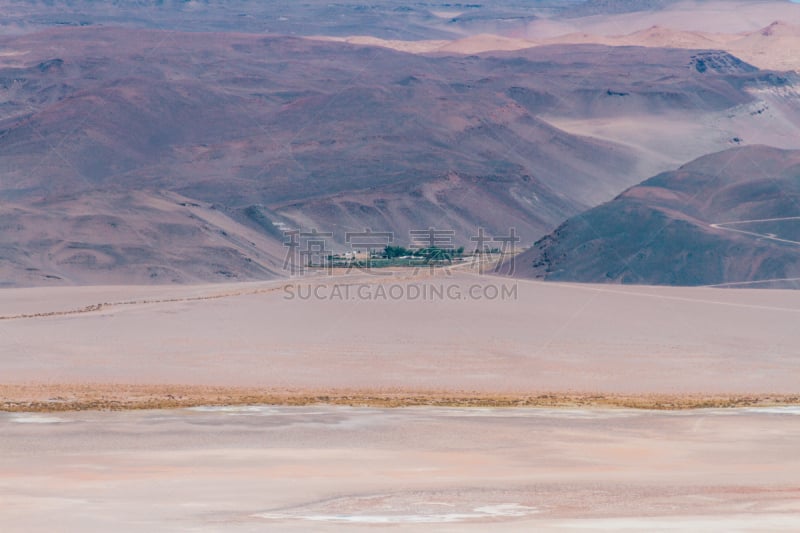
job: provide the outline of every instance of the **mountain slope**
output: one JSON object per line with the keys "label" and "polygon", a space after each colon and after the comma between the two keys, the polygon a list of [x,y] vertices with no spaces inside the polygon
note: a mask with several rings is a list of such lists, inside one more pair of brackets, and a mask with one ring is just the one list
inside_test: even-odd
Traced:
{"label": "mountain slope", "polygon": [[570,219],[518,258],[517,266],[521,275],[553,280],[684,285],[724,284],[800,278],[800,151],[787,151],[755,146],[738,148],[701,158],[674,171],[658,175],[626,191],[612,201]]}
{"label": "mountain slope", "polygon": [[189,200],[173,193],[101,192],[62,197],[58,200],[20,204],[4,202],[0,205],[0,287],[21,285],[193,283],[242,279],[263,279],[280,276],[285,249],[276,237],[250,228],[214,206]]}
{"label": "mountain slope", "polygon": [[[595,118],[629,116],[641,120],[671,110],[693,117],[751,103],[753,87],[783,87],[792,81],[775,73],[760,71],[726,53],[583,45],[545,47],[513,53],[427,57],[379,48],[285,37],[85,28],[56,30],[0,39],[0,47],[11,55],[0,56],[0,199],[8,212],[25,211],[25,227],[40,230],[0,233],[7,284],[31,279],[28,268],[36,268],[43,283],[115,279],[112,271],[136,264],[134,279],[149,279],[152,267],[170,272],[154,280],[249,279],[274,275],[282,248],[280,227],[329,230],[342,248],[346,231],[394,231],[403,244],[410,230],[431,227],[455,230],[457,243],[467,244],[479,225],[496,235],[513,226],[530,243],[565,219],[609,199],[638,180],[640,160],[636,150],[557,129],[542,117],[546,113]],[[77,231],[74,238],[62,233],[72,215],[59,227],[48,213],[55,211],[83,216],[118,212],[132,191],[157,199],[174,194],[225,214],[238,232],[259,231],[276,252],[266,254],[222,240],[222,251],[207,255],[203,223],[167,212],[128,209],[121,224],[138,229],[160,219],[164,232],[174,228],[192,257],[187,266],[170,257],[171,235],[145,242],[129,263],[120,251],[115,262],[96,257],[65,268],[61,245],[121,247],[120,236],[99,223],[97,236]],[[42,251],[35,262],[24,254],[31,247]],[[196,224],[193,231],[178,228],[185,223]],[[108,267],[101,272],[89,267],[100,263]],[[88,194],[94,202],[79,203]]]}

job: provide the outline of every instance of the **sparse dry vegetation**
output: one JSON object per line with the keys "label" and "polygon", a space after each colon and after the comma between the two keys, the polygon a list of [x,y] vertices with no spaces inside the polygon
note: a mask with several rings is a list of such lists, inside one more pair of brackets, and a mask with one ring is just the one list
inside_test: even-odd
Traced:
{"label": "sparse dry vegetation", "polygon": [[77,385],[0,385],[0,410],[12,412],[55,412],[62,411],[164,409],[200,406],[270,405],[297,406],[320,404],[392,408],[417,406],[475,408],[537,407],[558,408],[620,408],[670,410],[788,405],[800,405],[800,395],[753,394],[707,395],[701,394],[667,395],[660,394],[646,395],[602,394],[572,392],[562,393],[556,392],[496,394],[465,391],[344,390],[281,390],[257,388],[208,387],[177,385],[131,385],[81,384]]}

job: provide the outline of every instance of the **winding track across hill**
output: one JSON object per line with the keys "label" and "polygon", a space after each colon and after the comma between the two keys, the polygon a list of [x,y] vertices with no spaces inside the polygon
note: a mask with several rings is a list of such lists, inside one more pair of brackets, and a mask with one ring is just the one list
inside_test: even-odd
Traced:
{"label": "winding track across hill", "polygon": [[791,220],[800,220],[800,216],[794,217],[786,217],[762,219],[745,220],[740,221],[710,224],[712,228],[725,230],[757,237],[775,241],[798,245],[800,245],[800,241],[785,239],[778,237],[773,234],[763,234],[729,227],[727,226],[749,223],[773,222]]}
{"label": "winding track across hill", "polygon": [[[800,220],[800,217],[778,217],[780,218],[757,219],[731,222],[710,224],[710,227],[717,229],[725,230],[784,243],[800,245],[800,241],[785,239],[778,237],[773,234],[762,234],[729,227],[727,226],[748,223],[773,222],[791,220]],[[738,287],[776,282],[793,282],[800,281],[800,278],[779,278],[772,279],[738,282],[732,282],[710,285],[707,287]]]}

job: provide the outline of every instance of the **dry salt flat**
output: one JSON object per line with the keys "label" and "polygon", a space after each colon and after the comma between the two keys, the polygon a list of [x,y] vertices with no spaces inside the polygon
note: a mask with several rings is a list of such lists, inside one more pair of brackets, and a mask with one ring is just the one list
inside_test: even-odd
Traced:
{"label": "dry salt flat", "polygon": [[385,526],[394,531],[544,531],[613,530],[796,531],[800,526],[800,409],[793,407],[659,411],[619,409],[471,409],[426,407],[383,409],[317,405],[300,407],[239,406],[112,412],[0,413],[0,519],[4,531],[50,532],[56,523],[59,531],[365,531]]}

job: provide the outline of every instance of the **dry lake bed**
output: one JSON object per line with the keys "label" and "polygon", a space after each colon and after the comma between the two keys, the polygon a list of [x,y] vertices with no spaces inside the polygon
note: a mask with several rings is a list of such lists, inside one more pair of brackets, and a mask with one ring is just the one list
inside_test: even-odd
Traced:
{"label": "dry lake bed", "polygon": [[3,531],[49,532],[54,531],[367,531],[382,525],[393,531],[581,530],[636,531],[798,531],[800,520],[800,409],[788,407],[662,411],[615,409],[469,409],[428,407],[383,409],[317,405],[301,407],[249,406],[106,412],[0,413],[0,521]]}

